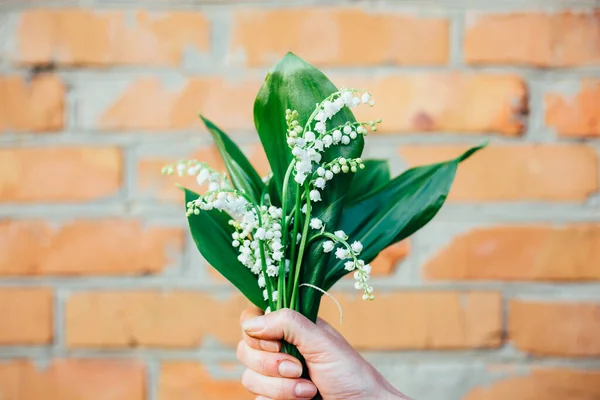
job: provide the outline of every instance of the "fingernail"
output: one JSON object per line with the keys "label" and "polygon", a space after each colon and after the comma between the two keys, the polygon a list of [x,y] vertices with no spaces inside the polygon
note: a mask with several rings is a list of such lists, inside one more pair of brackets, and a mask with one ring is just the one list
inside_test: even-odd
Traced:
{"label": "fingernail", "polygon": [[299,378],[302,374],[302,369],[301,365],[293,362],[288,361],[284,361],[279,364],[278,370],[279,374],[283,377],[290,378]]}
{"label": "fingernail", "polygon": [[271,341],[265,340],[259,340],[259,345],[263,350],[271,352],[279,352],[280,348],[278,342]]}
{"label": "fingernail", "polygon": [[315,386],[309,383],[303,382],[297,384],[295,388],[295,395],[301,398],[311,398],[316,395],[317,391]]}
{"label": "fingernail", "polygon": [[263,316],[259,316],[249,320],[245,321],[242,325],[243,330],[247,332],[257,332],[262,330],[265,326],[265,319]]}

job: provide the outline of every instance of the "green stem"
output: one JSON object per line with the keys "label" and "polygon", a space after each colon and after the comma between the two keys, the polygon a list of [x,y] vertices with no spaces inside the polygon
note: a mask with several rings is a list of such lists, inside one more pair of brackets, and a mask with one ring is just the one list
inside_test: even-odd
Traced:
{"label": "green stem", "polygon": [[323,135],[332,134],[335,130],[339,130],[343,129],[346,125],[355,127],[368,125],[367,123],[363,122],[355,122],[351,123],[347,123],[342,125],[339,125],[331,129],[326,131]]}
{"label": "green stem", "polygon": [[319,233],[314,235],[309,238],[307,242],[307,245],[311,244],[314,241],[320,238],[321,237],[328,237],[328,235],[325,235],[329,232],[321,232]]}
{"label": "green stem", "polygon": [[287,216],[287,196],[289,181],[294,166],[296,161],[294,159],[290,164],[286,172],[283,183],[282,206],[282,247],[284,256],[279,268],[278,279],[278,294],[277,309],[285,308],[287,307],[287,287],[285,283],[285,271],[286,257],[287,229],[288,225]]}
{"label": "green stem", "polygon": [[[292,279],[294,270],[292,267],[293,266],[292,262],[296,259],[296,251],[297,241],[296,239],[298,231],[301,209],[300,205],[301,199],[301,191],[299,186],[297,187],[296,196],[295,208],[294,225],[291,237],[291,248],[290,265],[291,267],[289,272],[288,277],[287,287],[293,289],[292,285],[293,281]],[[292,303],[288,303],[290,309],[293,305]]]}
{"label": "green stem", "polygon": [[290,304],[293,309],[297,310],[297,302],[299,287],[298,289],[300,271],[301,269],[303,255],[306,245],[309,227],[310,221],[311,209],[311,205],[310,198],[307,198],[307,207],[305,221],[303,229],[301,241],[296,264],[294,282],[292,288],[292,296]]}
{"label": "green stem", "polygon": [[260,204],[261,208],[264,204],[265,197],[266,195],[268,190],[268,186],[266,184],[261,193]]}

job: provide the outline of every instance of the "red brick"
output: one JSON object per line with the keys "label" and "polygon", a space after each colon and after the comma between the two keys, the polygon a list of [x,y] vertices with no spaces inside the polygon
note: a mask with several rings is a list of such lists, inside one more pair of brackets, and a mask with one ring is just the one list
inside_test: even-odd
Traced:
{"label": "red brick", "polygon": [[392,275],[395,271],[397,264],[402,261],[407,257],[410,247],[409,240],[404,240],[393,245],[385,249],[370,263],[372,267],[372,276],[387,276]]}
{"label": "red brick", "polygon": [[253,129],[253,103],[262,81],[249,79],[227,81],[220,77],[190,78],[179,90],[171,90],[164,86],[160,79],[153,77],[144,77],[135,81],[103,112],[97,122],[102,130],[148,130],[152,131],[169,130],[181,130],[199,128],[202,124],[197,114],[201,113],[221,127],[228,130],[243,129]]}
{"label": "red brick", "polygon": [[334,82],[340,87],[348,86],[367,90],[373,94],[376,103],[374,107],[359,107],[354,112],[360,120],[374,120],[380,118],[384,121],[378,127],[378,133],[396,133],[422,131],[436,131],[474,133],[487,132],[497,132],[509,136],[518,136],[524,130],[523,115],[527,113],[527,90],[524,82],[520,77],[509,75],[457,73],[436,73],[408,75],[390,75],[379,78],[351,77],[333,77]]}
{"label": "red brick", "polygon": [[145,369],[141,364],[131,361],[80,359],[61,359],[52,361],[48,367],[36,367],[31,361],[17,360],[0,365],[0,397],[4,400],[23,400],[27,399],[64,400],[145,400]]}
{"label": "red brick", "polygon": [[556,130],[560,136],[573,137],[600,137],[600,106],[600,80],[596,80],[589,79],[581,82],[581,89],[575,96],[566,96],[559,93],[548,93],[545,97],[545,121],[546,125]]}
{"label": "red brick", "polygon": [[[240,376],[229,378],[219,378],[213,377],[207,367],[197,362],[179,361],[181,362],[166,362],[162,364],[158,386],[158,400],[176,400],[192,398],[206,400],[233,400],[252,399],[255,397],[243,388],[241,384]],[[226,365],[218,369],[226,369]]]}
{"label": "red brick", "polygon": [[162,291],[145,290],[137,291],[83,292],[71,294],[66,306],[66,342],[69,347],[104,347],[108,348],[141,347],[156,347],[187,348],[200,346],[208,337],[218,340],[223,345],[233,347],[240,340],[239,314],[249,303],[241,296],[216,298],[199,292],[181,291]]}
{"label": "red brick", "polygon": [[123,163],[121,151],[116,148],[71,147],[43,148],[6,148],[0,149],[0,203],[15,202],[83,202],[115,195],[121,187]]}
{"label": "red brick", "polygon": [[232,58],[244,57],[248,66],[272,65],[290,50],[311,63],[323,66],[337,65],[348,66],[388,64],[401,65],[441,65],[447,62],[449,50],[449,20],[438,18],[426,18],[400,14],[388,11],[384,12],[366,11],[353,8],[296,8],[275,10],[254,10],[242,9],[234,14],[234,26],[230,50]]}
{"label": "red brick", "polygon": [[358,293],[347,294],[333,293],[344,311],[343,323],[339,326],[339,310],[332,300],[324,298],[321,304],[321,316],[332,324],[355,348],[369,350],[434,349],[493,348],[501,346],[501,323],[502,307],[500,294],[493,292],[406,292],[386,293],[378,292],[373,302],[363,301]]}
{"label": "red brick", "polygon": [[540,67],[568,67],[584,65],[600,65],[600,11],[586,13],[574,13],[566,12],[554,14],[530,13],[498,14],[472,14],[468,16],[464,42],[464,51],[466,62],[473,64],[519,64]]}
{"label": "red brick", "polygon": [[512,281],[516,280],[531,281],[577,281],[600,280],[600,236],[600,224],[576,224],[558,228],[547,225],[502,226],[476,229],[459,236],[425,265],[425,274],[429,279],[458,280],[495,280]]}
{"label": "red brick", "polygon": [[594,400],[600,398],[600,387],[598,383],[600,379],[600,370],[591,371],[563,368],[546,368],[538,367],[523,376],[514,376],[500,380],[488,386],[475,388],[466,395],[462,400],[531,400],[535,399],[554,400]]}
{"label": "red brick", "polygon": [[6,220],[0,222],[0,252],[3,256],[0,260],[0,275],[18,276],[29,275],[119,275],[158,273],[174,261],[170,253],[180,252],[183,246],[184,234],[183,229],[154,226],[143,226],[137,220],[82,220],[69,223],[59,228],[53,227],[41,220],[26,221]]}
{"label": "red brick", "polygon": [[22,77],[16,76],[0,76],[0,133],[7,132],[48,132],[59,131],[64,127],[65,117],[65,87],[58,77],[51,75],[37,75],[29,81]]}
{"label": "red brick", "polygon": [[[170,156],[155,156],[142,158],[138,164],[138,180],[137,185],[138,191],[142,196],[149,197],[163,201],[183,203],[183,194],[181,190],[177,188],[176,184],[182,185],[197,192],[200,192],[206,189],[206,185],[199,187],[194,177],[182,177],[175,175],[171,176],[161,175],[161,169],[166,165],[172,164],[182,159],[188,160],[195,159],[208,164],[214,169],[218,171],[225,172],[226,168],[218,151],[215,145],[208,147],[204,147],[190,154],[183,157]],[[266,176],[270,168],[260,144],[242,147],[242,150],[246,152],[250,161],[261,176]]]}
{"label": "red brick", "polygon": [[509,316],[508,320],[509,338],[517,348],[530,354],[541,356],[558,356],[569,357],[600,356],[600,304],[588,302],[541,302],[518,300],[512,300],[509,305]]}
{"label": "red brick", "polygon": [[[570,201],[583,201],[598,189],[598,165],[597,156],[592,148],[578,144],[526,145],[492,145],[460,164],[456,178],[449,196],[449,200],[474,202],[491,201],[534,201],[538,200],[563,202]],[[466,150],[468,146],[452,145],[440,145],[436,146],[403,146],[398,152],[411,166],[432,163],[452,159]]]}
{"label": "red brick", "polygon": [[[52,293],[49,289],[41,288],[0,288],[0,345],[14,345],[37,344],[39,345],[51,343],[53,335],[52,310],[53,297]],[[3,398],[0,391],[0,398]]]}
{"label": "red brick", "polygon": [[18,47],[16,61],[29,64],[90,65],[179,65],[185,52],[189,47],[204,54],[209,50],[210,24],[203,14],[194,12],[149,13],[145,11],[130,13],[119,11],[94,11],[71,9],[37,9],[24,12],[21,16],[18,34]]}
{"label": "red brick", "polygon": [[[67,345],[72,348],[91,347],[122,348],[131,346],[184,348],[200,346],[209,336],[224,345],[232,348],[239,339],[239,312],[249,304],[240,296],[226,299],[217,299],[198,292],[123,291],[119,292],[93,292],[73,294],[67,302],[66,313],[66,325]],[[358,293],[347,295],[333,293],[345,310],[353,310],[345,315],[343,326],[337,326],[339,316],[337,307],[325,299],[322,305],[322,315],[344,334],[354,346],[364,349],[394,349],[467,348],[498,347],[501,342],[501,299],[497,293],[489,292],[459,293],[427,292],[423,293],[411,293],[379,294],[375,302],[364,302]],[[399,329],[406,326],[411,326],[411,330]]]}

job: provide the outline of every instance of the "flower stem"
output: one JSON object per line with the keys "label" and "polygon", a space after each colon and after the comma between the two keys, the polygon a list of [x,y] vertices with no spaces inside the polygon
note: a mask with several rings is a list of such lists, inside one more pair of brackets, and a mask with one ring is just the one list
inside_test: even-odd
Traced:
{"label": "flower stem", "polygon": [[[293,289],[292,285],[293,281],[292,277],[294,276],[295,267],[292,263],[296,258],[296,254],[297,236],[299,227],[299,223],[301,211],[300,203],[301,201],[301,191],[298,185],[296,193],[295,211],[294,220],[294,226],[292,232],[291,239],[290,237],[291,243],[290,270],[288,276],[287,287]],[[293,307],[293,303],[288,303],[289,308]]]}
{"label": "flower stem", "polygon": [[284,250],[284,259],[280,264],[278,276],[278,294],[277,309],[281,309],[283,304],[283,308],[287,307],[287,286],[285,282],[286,247],[288,223],[287,216],[287,196],[289,181],[295,163],[294,159],[290,164],[286,172],[283,183],[282,204],[282,228],[283,232],[282,239],[282,247]]}
{"label": "flower stem", "polygon": [[[299,278],[303,255],[306,245],[308,232],[309,228],[311,211],[311,203],[310,198],[307,198],[307,205],[305,222],[304,224],[301,241],[296,264],[294,282],[292,287],[293,289],[290,306],[298,312],[298,292]],[[308,184],[307,189],[308,191]]]}

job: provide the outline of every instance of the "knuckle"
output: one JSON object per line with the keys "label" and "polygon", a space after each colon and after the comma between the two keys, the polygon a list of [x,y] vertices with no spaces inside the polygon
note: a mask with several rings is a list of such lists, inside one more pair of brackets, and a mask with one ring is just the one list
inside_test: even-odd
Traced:
{"label": "knuckle", "polygon": [[280,320],[284,323],[290,323],[295,321],[297,317],[296,313],[289,309],[284,309],[279,311],[279,316]]}

